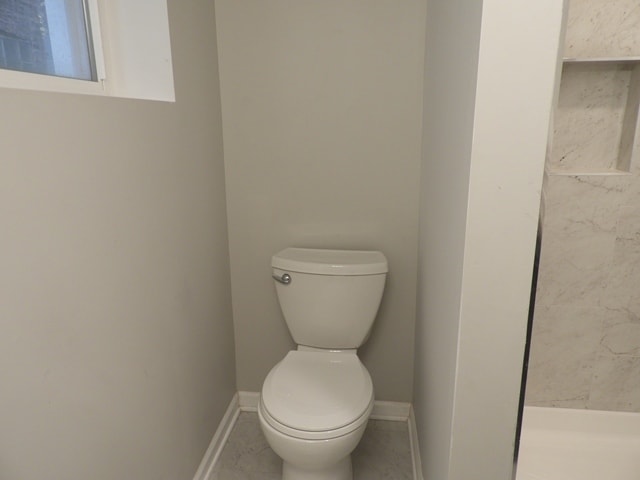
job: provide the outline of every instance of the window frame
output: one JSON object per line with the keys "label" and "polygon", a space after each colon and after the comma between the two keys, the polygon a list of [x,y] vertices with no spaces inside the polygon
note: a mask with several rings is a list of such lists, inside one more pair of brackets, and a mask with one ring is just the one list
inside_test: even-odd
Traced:
{"label": "window frame", "polygon": [[105,57],[103,47],[99,0],[83,0],[85,11],[85,21],[89,46],[90,61],[94,64],[96,80],[86,80],[14,70],[0,68],[0,88],[9,88],[69,93],[78,93],[98,95],[107,95],[105,84],[106,77],[105,72]]}
{"label": "window frame", "polygon": [[84,0],[85,10],[85,22],[88,30],[89,46],[90,55],[95,67],[96,75],[96,79],[93,83],[104,83],[105,77],[105,71],[104,54],[102,36],[102,31],[100,21],[100,10],[98,0]]}

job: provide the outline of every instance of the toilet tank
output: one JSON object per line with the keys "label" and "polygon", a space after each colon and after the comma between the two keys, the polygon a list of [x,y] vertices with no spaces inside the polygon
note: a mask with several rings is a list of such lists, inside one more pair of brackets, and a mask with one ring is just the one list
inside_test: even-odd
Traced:
{"label": "toilet tank", "polygon": [[[279,301],[284,318],[296,344],[324,349],[355,349],[364,343],[368,337],[380,304],[384,288],[388,266],[385,256],[377,251],[333,250],[293,248],[286,248],[272,257],[272,271]],[[288,285],[280,281],[287,274],[289,278]]]}

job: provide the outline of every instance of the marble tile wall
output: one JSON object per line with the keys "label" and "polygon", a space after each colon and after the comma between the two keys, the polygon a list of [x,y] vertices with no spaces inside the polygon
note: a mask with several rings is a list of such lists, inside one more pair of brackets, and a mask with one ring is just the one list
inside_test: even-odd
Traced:
{"label": "marble tile wall", "polygon": [[[577,154],[569,149],[566,163],[559,168],[550,168],[543,187],[542,245],[526,396],[527,405],[640,412],[640,160],[638,156],[638,134],[630,139],[635,145],[626,175],[589,174],[583,175],[570,173],[615,170],[615,143],[598,136],[597,131],[588,132],[578,123],[567,129],[568,123],[556,117],[553,148],[563,147],[578,138],[576,144],[590,146]],[[640,55],[640,3],[636,0],[571,0],[564,56],[600,57]],[[560,106],[572,105],[563,113],[580,117],[578,99],[597,98],[597,92],[607,91],[614,92],[602,105],[609,103],[608,111],[600,111],[598,124],[602,132],[620,127],[625,81],[615,73],[588,78],[579,70],[569,71],[568,75],[583,76],[581,81],[568,82],[561,86]]]}
{"label": "marble tile wall", "polygon": [[640,177],[637,169],[629,176],[548,176],[545,181],[545,212],[543,223],[542,245],[527,388],[527,404],[531,405],[604,410],[640,411]]}
{"label": "marble tile wall", "polygon": [[565,57],[621,57],[639,55],[640,37],[640,3],[636,0],[570,0],[570,8],[565,41]]}

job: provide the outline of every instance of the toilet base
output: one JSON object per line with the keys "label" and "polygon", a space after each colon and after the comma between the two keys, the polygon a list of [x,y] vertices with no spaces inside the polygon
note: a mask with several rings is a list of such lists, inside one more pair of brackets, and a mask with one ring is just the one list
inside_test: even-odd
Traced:
{"label": "toilet base", "polygon": [[287,462],[283,460],[283,471],[282,480],[353,480],[351,454],[346,457],[333,466],[319,470],[305,469]]}

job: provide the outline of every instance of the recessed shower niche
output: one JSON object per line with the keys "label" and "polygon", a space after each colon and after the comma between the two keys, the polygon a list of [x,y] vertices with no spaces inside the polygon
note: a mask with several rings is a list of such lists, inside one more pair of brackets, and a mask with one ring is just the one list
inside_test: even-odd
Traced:
{"label": "recessed shower niche", "polygon": [[564,59],[558,100],[554,120],[554,132],[548,167],[549,174],[570,175],[616,175],[629,173],[638,129],[638,112],[640,100],[640,58],[634,57],[612,58]]}

